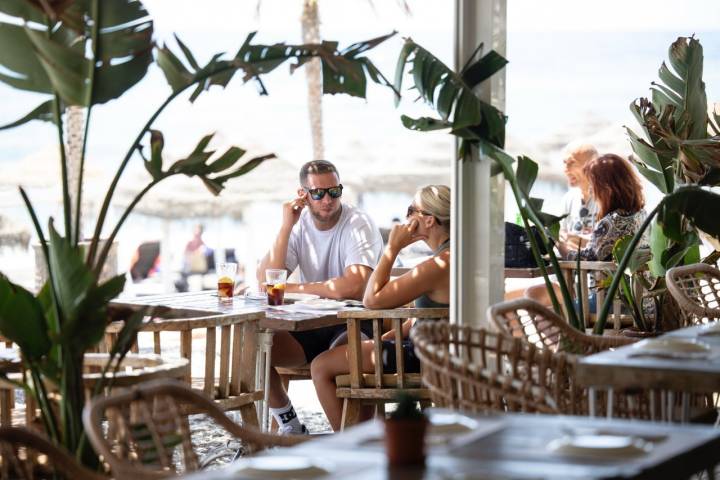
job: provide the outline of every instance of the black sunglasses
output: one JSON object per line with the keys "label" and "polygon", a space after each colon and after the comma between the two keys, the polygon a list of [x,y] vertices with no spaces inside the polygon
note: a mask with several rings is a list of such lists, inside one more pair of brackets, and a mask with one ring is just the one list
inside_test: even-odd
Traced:
{"label": "black sunglasses", "polygon": [[342,196],[343,187],[342,183],[338,185],[333,187],[325,188],[315,188],[311,189],[304,187],[302,188],[309,194],[312,199],[317,201],[322,199],[327,192],[331,198],[336,199]]}
{"label": "black sunglasses", "polygon": [[406,219],[410,217],[413,213],[418,213],[422,215],[431,216],[436,219],[436,220],[438,224],[442,224],[442,222],[436,217],[430,213],[426,211],[418,209],[413,205],[411,205],[407,207]]}

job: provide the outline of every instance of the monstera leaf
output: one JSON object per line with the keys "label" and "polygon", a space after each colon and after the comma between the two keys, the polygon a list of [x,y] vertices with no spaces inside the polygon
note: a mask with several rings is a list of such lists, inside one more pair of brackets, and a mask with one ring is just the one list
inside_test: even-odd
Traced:
{"label": "monstera leaf", "polygon": [[[51,95],[56,93],[64,106],[75,105],[88,106],[105,102],[117,98],[143,78],[153,60],[153,24],[140,0],[115,0],[103,2],[103,9],[95,33],[84,18],[96,18],[90,1],[58,1],[2,0],[0,11],[9,17],[0,21],[0,65],[4,71],[0,72],[0,80],[16,88]],[[19,120],[5,127],[16,126],[31,120],[51,120],[51,105],[47,100]],[[95,62],[88,52],[94,52]]]}
{"label": "monstera leaf", "polygon": [[416,120],[403,115],[402,122],[407,128],[423,131],[450,128],[452,133],[465,140],[474,141],[482,139],[502,148],[505,140],[505,116],[496,108],[480,99],[472,90],[477,85],[502,69],[507,62],[503,57],[493,51],[474,62],[474,54],[462,72],[456,73],[431,53],[408,38],[398,59],[395,77],[395,90],[400,91],[407,66],[413,81],[412,88],[416,89],[422,99],[431,106],[440,115],[439,119],[423,117]]}

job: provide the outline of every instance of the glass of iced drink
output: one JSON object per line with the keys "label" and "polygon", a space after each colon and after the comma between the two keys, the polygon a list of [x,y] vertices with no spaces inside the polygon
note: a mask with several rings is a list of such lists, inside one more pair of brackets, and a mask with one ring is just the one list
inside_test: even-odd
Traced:
{"label": "glass of iced drink", "polygon": [[234,283],[238,265],[235,263],[220,263],[217,269],[218,281],[218,297],[222,299],[232,299],[234,290]]}
{"label": "glass of iced drink", "polygon": [[287,271],[283,269],[266,269],[266,289],[268,304],[272,306],[283,305],[283,302],[287,277]]}

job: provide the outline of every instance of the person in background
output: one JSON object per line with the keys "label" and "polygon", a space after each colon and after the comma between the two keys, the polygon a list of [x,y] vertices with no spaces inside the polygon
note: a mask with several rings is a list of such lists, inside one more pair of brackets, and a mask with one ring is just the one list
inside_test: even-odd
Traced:
{"label": "person in background", "polygon": [[[341,201],[343,189],[337,168],[326,160],[317,160],[306,163],[301,169],[299,176],[300,187],[295,198],[284,204],[282,225],[273,245],[258,266],[257,277],[259,284],[265,283],[265,269],[284,269],[291,273],[298,268],[300,282],[286,284],[286,292],[303,292],[334,299],[361,299],[367,282],[382,253],[382,240],[378,229],[366,213]],[[275,332],[272,349],[272,367],[298,367],[312,362],[316,356],[326,350],[346,332],[345,324],[302,332]],[[305,433],[306,429],[299,421],[275,368],[270,370],[269,408],[282,433]]]}
{"label": "person in background", "polygon": [[197,224],[193,229],[192,237],[187,243],[184,250],[182,267],[179,279],[175,281],[175,287],[178,292],[185,292],[189,290],[188,276],[195,274],[204,274],[208,272],[210,267],[208,257],[212,252],[205,243],[202,237],[204,232],[204,228],[202,224]]}
{"label": "person in background", "polygon": [[[571,248],[561,242],[558,247],[563,258],[570,260],[579,259],[589,261],[611,261],[614,244],[621,238],[634,235],[639,229],[646,216],[642,184],[629,161],[615,154],[605,154],[588,162],[584,168],[584,173],[589,182],[598,211],[598,221],[586,246],[581,249]],[[537,285],[526,289],[526,295],[546,305],[551,303],[545,285]],[[596,310],[595,292],[591,292],[589,304],[591,312]]]}
{"label": "person in background", "polygon": [[560,231],[560,242],[571,248],[576,248],[584,245],[587,241],[596,221],[597,207],[591,194],[590,184],[584,172],[584,168],[588,162],[598,157],[597,151],[592,145],[577,143],[571,143],[564,150],[564,171],[569,188],[562,200],[563,212],[566,216],[561,222]]}
{"label": "person in background", "polygon": [[[450,253],[449,249],[450,233],[450,188],[442,185],[430,185],[418,191],[407,211],[407,223],[396,225],[392,228],[384,254],[371,276],[364,293],[363,302],[366,308],[383,309],[400,307],[414,300],[416,308],[448,307],[450,294]],[[311,375],[320,401],[333,430],[337,431],[340,427],[342,412],[342,401],[336,397],[335,376],[349,373],[347,344],[321,353],[311,364]],[[432,256],[401,276],[390,280],[390,274],[393,264],[401,249],[422,240],[432,249]],[[384,373],[396,372],[394,332],[388,332],[383,337],[382,360]],[[403,345],[405,371],[409,373],[419,372],[420,365],[409,339]],[[377,360],[373,353],[374,342],[370,340],[362,343],[363,368],[365,372],[373,372]],[[412,323],[410,319],[401,326],[406,339]]]}

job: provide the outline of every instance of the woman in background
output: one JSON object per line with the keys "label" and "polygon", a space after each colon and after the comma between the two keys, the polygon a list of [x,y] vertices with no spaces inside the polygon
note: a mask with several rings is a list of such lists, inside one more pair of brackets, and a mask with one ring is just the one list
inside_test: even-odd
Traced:
{"label": "woman in background", "polygon": [[[639,229],[646,217],[642,184],[628,160],[614,154],[606,154],[589,161],[584,168],[584,172],[590,182],[591,192],[598,209],[598,221],[586,246],[578,250],[572,249],[563,243],[558,244],[558,248],[564,259],[572,260],[599,261],[611,261],[614,245],[620,239],[626,236],[633,236]],[[527,289],[525,295],[545,305],[551,304],[545,285],[536,285]],[[590,311],[596,311],[595,292],[591,292],[589,303]],[[558,285],[553,284],[558,294],[560,293]]]}

